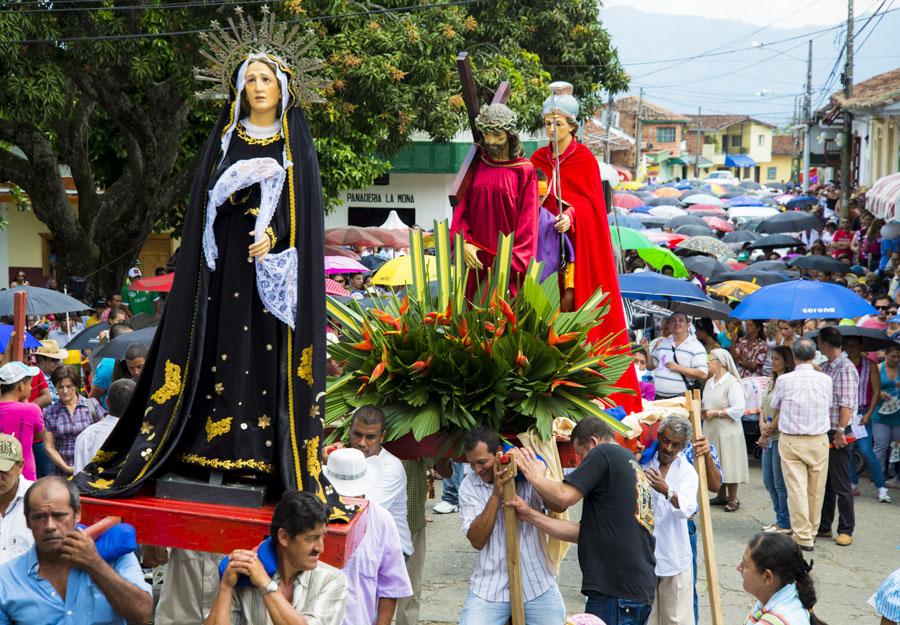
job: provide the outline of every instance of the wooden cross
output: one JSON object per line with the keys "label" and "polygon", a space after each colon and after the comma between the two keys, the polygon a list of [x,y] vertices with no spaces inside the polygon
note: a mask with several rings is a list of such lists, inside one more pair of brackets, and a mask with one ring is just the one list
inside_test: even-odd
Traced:
{"label": "wooden cross", "polygon": [[[525,625],[525,601],[523,592],[520,548],[517,516],[514,508],[502,505],[502,513],[504,517],[506,544],[506,551],[510,598],[511,625]],[[515,461],[509,456],[507,464],[503,464],[502,460],[505,455],[500,448],[496,453],[496,463],[501,467],[509,471],[512,477],[505,485],[502,497],[504,502],[514,501],[517,495],[516,490],[515,478],[517,471]]]}
{"label": "wooden cross", "polygon": [[[452,184],[449,197],[451,206],[456,206],[467,190],[474,175],[474,167],[479,149],[478,144],[481,139],[481,134],[477,127],[475,122],[480,110],[480,106],[470,62],[467,52],[463,51],[457,56],[457,65],[462,86],[462,93],[473,138],[473,143],[462,164]],[[491,103],[507,103],[510,95],[510,85],[508,81],[502,81],[497,89]]]}

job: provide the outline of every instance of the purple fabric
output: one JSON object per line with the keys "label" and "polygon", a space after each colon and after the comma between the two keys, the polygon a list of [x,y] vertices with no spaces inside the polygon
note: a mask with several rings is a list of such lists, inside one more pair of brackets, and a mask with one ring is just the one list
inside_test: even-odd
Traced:
{"label": "purple fabric", "polygon": [[343,625],[370,625],[376,621],[378,598],[400,598],[413,596],[412,589],[400,543],[399,533],[391,514],[380,505],[370,501],[365,536],[343,569],[348,582],[348,601]]}
{"label": "purple fabric", "polygon": [[[541,281],[545,280],[551,275],[559,270],[560,264],[560,234],[555,230],[556,216],[543,207],[539,211],[537,252],[535,257],[537,261],[544,263]],[[574,248],[567,233],[563,238],[566,248],[566,258],[569,263],[574,262]]]}
{"label": "purple fabric", "polygon": [[639,381],[639,387],[641,394],[642,398],[651,401],[655,400],[655,385],[651,382]]}

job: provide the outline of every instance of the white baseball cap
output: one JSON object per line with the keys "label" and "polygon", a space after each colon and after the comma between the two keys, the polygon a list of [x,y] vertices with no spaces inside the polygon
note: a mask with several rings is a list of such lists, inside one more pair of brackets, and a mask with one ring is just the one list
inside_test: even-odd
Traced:
{"label": "white baseball cap", "polygon": [[141,270],[137,267],[132,267],[132,268],[128,270],[128,276],[130,279],[141,278],[142,276]]}
{"label": "white baseball cap", "polygon": [[27,377],[34,377],[40,373],[39,367],[30,367],[19,361],[14,361],[0,367],[0,383],[7,385],[15,384]]}

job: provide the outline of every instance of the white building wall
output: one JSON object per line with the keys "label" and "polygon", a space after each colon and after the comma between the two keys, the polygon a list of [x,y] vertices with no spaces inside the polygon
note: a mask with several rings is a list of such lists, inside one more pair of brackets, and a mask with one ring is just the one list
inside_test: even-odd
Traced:
{"label": "white building wall", "polygon": [[326,216],[325,227],[329,228],[350,225],[364,225],[349,223],[349,208],[396,209],[415,209],[415,224],[427,230],[432,230],[434,220],[449,219],[453,216],[449,201],[449,191],[455,176],[448,174],[390,174],[388,185],[373,185],[363,189],[341,192],[341,204],[337,209]]}

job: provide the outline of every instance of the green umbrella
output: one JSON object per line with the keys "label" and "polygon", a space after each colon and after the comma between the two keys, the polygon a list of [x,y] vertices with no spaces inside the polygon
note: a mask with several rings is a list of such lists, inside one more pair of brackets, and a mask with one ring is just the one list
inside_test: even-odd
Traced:
{"label": "green umbrella", "polygon": [[682,260],[667,248],[657,247],[642,248],[637,250],[638,255],[650,266],[659,271],[665,266],[671,266],[673,270],[673,277],[678,278],[689,278],[689,273]]}
{"label": "green umbrella", "polygon": [[649,239],[639,232],[631,228],[615,226],[611,226],[610,229],[613,246],[622,250],[650,248],[656,247]]}

